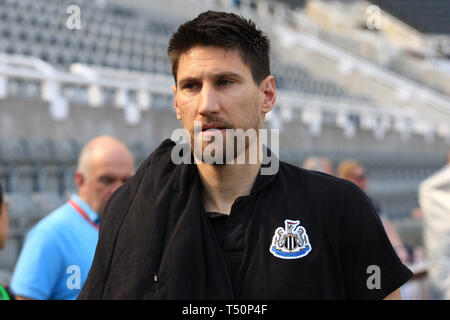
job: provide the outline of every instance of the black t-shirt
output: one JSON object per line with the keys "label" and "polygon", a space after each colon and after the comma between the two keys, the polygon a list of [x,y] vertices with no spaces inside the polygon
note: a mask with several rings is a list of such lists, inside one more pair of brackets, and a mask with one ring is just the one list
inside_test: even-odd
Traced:
{"label": "black t-shirt", "polygon": [[195,165],[172,163],[171,157],[175,144],[165,140],[144,162],[133,177],[113,194],[104,210],[95,257],[79,299],[344,299],[381,299],[400,287],[412,276],[412,272],[402,264],[391,245],[379,217],[367,196],[352,183],[328,175],[311,172],[280,161],[276,175],[258,175],[250,195],[236,199],[226,220],[225,229],[218,241],[210,220],[204,211],[201,196],[201,181]]}
{"label": "black t-shirt", "polygon": [[[228,248],[234,248],[228,242],[233,242],[233,240],[228,238],[228,234],[233,234],[233,225],[228,223],[229,216],[225,214],[214,212],[207,212],[210,221],[213,228],[226,262],[231,279],[234,279],[237,272],[242,259],[241,258],[241,253],[239,249],[233,250],[229,250]],[[227,238],[227,244],[226,247],[228,250],[225,250],[225,239]]]}
{"label": "black t-shirt", "polygon": [[[388,239],[376,210],[369,199],[357,186],[337,178],[314,172],[309,172],[303,176],[302,185],[314,185],[315,190],[310,189],[307,199],[295,194],[294,187],[287,194],[284,187],[279,189],[277,185],[290,182],[286,181],[271,181],[267,177],[259,176],[253,190],[261,190],[273,199],[274,204],[287,198],[297,197],[304,200],[309,200],[307,205],[297,207],[304,215],[298,224],[296,219],[280,222],[272,231],[274,238],[279,235],[278,239],[285,237],[284,246],[274,247],[274,239],[272,239],[270,252],[275,260],[280,263],[275,272],[279,272],[280,280],[292,275],[292,288],[286,287],[286,295],[273,298],[289,299],[293,296],[307,298],[328,298],[335,299],[352,298],[356,299],[383,298],[398,288],[412,276],[412,272],[399,260]],[[252,211],[244,209],[253,207],[252,202],[256,200],[253,195],[238,198],[233,205],[230,215],[213,212],[204,212],[208,217],[224,257],[233,286],[236,287],[241,278],[244,252],[246,250],[243,239],[250,236],[246,226],[252,215]],[[326,204],[328,192],[333,192],[331,185],[335,184],[348,191],[339,208],[336,203]],[[295,235],[302,231],[308,242],[302,245],[310,250],[299,250]],[[261,230],[252,235],[256,242],[262,237],[257,233],[265,231]],[[303,290],[303,294],[292,294],[292,290]],[[289,223],[294,226],[289,234]],[[260,272],[266,272],[265,268],[261,265]],[[290,266],[298,265],[298,270]],[[255,278],[262,275],[252,274]],[[234,292],[238,297],[242,293]],[[297,232],[292,232],[296,226]],[[259,293],[253,293],[256,298]],[[290,217],[286,211],[286,218]],[[338,238],[339,244],[335,243]]]}

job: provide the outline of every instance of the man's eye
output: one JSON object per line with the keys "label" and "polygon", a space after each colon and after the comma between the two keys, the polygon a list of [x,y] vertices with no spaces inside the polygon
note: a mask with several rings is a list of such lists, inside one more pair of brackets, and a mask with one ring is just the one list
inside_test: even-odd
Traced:
{"label": "man's eye", "polygon": [[116,179],[112,177],[104,176],[102,177],[101,178],[100,176],[99,181],[102,183],[107,185],[110,184],[114,183]]}
{"label": "man's eye", "polygon": [[198,86],[198,84],[194,83],[187,83],[183,85],[183,89],[185,89],[192,90],[197,88]]}
{"label": "man's eye", "polygon": [[228,79],[220,79],[222,80],[218,80],[218,85],[220,86],[224,86],[232,83],[232,81]]}

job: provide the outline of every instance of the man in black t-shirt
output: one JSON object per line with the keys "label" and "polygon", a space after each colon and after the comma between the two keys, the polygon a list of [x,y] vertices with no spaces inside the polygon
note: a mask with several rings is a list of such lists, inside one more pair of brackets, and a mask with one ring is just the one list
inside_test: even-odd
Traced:
{"label": "man in black t-shirt", "polygon": [[[208,11],[180,26],[170,40],[168,51],[174,77],[174,107],[189,143],[176,145],[170,140],[164,141],[143,163],[135,175],[112,196],[104,212],[95,258],[79,299],[368,299],[401,298],[399,287],[413,275],[400,261],[391,246],[373,206],[362,191],[353,184],[334,177],[301,169],[277,160],[276,154],[264,149],[264,157],[251,158],[256,154],[261,155],[261,134],[264,117],[274,106],[276,98],[275,81],[269,70],[269,40],[252,22],[234,14]],[[241,129],[245,133],[257,132],[256,138],[247,137],[242,144],[235,144],[236,138],[227,134]],[[237,160],[241,157],[246,160],[240,164]],[[276,139],[271,149],[276,149]]]}

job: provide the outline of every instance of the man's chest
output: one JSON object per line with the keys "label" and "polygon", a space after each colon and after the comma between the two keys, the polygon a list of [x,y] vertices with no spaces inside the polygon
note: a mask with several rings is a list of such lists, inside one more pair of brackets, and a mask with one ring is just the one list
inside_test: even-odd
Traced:
{"label": "man's chest", "polygon": [[335,237],[324,224],[323,214],[318,207],[313,210],[311,206],[298,207],[295,211],[292,203],[274,206],[267,205],[259,206],[257,202],[243,202],[229,217],[221,216],[210,217],[211,224],[214,229],[225,259],[236,296],[240,298],[248,297],[290,299],[340,297],[343,293],[342,279],[339,261],[339,244],[335,242]]}

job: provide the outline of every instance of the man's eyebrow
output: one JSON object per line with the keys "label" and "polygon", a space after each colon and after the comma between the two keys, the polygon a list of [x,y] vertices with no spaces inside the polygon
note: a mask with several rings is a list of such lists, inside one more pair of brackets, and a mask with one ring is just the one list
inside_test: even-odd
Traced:
{"label": "man's eyebrow", "polygon": [[[242,76],[240,74],[233,72],[229,71],[225,71],[223,72],[219,72],[212,75],[211,77],[215,80],[223,78],[230,77],[238,80],[242,79]],[[187,77],[178,81],[179,86],[183,86],[183,84],[190,83],[194,83],[199,82],[201,81],[199,77]]]}
{"label": "man's eyebrow", "polygon": [[239,79],[243,77],[239,74],[234,72],[228,71],[224,71],[226,72],[220,72],[216,74],[213,75],[214,78],[221,78],[228,77],[237,78]]}
{"label": "man's eyebrow", "polygon": [[187,77],[185,78],[184,78],[178,81],[178,83],[181,87],[182,86],[187,83],[191,83],[200,82],[199,78],[195,77]]}
{"label": "man's eyebrow", "polygon": [[100,180],[115,180],[118,178],[114,175],[110,174],[104,174],[102,175],[101,175],[97,178]]}

